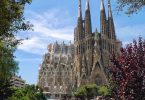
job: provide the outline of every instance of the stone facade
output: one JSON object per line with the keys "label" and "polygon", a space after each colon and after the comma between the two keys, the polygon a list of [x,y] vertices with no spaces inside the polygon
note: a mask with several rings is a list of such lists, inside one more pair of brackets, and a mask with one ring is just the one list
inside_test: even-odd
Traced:
{"label": "stone facade", "polygon": [[43,89],[44,93],[48,95],[48,97],[53,98],[60,98],[58,97],[68,94],[66,95],[70,95],[72,90],[73,82],[73,69],[74,49],[73,44],[69,44],[69,45],[62,43],[63,44],[58,44],[56,41],[56,43],[48,45],[48,53],[45,54],[44,57],[43,63],[40,65],[39,72],[39,76],[38,85]]}
{"label": "stone facade", "polygon": [[103,0],[101,0],[100,13],[100,33],[99,33],[96,28],[96,32],[92,32],[91,15],[90,13],[89,0],[86,0],[86,7],[84,20],[82,17],[81,2],[81,0],[79,0],[78,18],[74,33],[74,46],[75,50],[74,63],[74,71],[75,75],[74,77],[76,85],[76,87],[80,87],[79,86],[84,84],[95,83],[99,85],[102,84],[107,83],[107,74],[108,74],[107,70],[111,63],[109,60],[110,56],[114,53],[117,55],[120,53],[119,48],[120,50],[121,43],[120,41],[116,39],[115,29],[114,24],[110,3],[110,0],[108,0],[108,18],[106,18],[106,14]]}
{"label": "stone facade", "polygon": [[77,24],[74,30],[74,44],[67,44],[67,45],[63,43],[62,44],[58,44],[57,42],[48,46],[48,53],[45,54],[43,62],[40,66],[39,73],[39,78],[38,85],[44,90],[49,93],[54,94],[67,94],[71,93],[72,89],[75,88],[79,87],[81,85],[92,83],[99,85],[107,83],[108,70],[107,70],[110,65],[111,65],[110,58],[111,54],[115,53],[113,54],[119,55],[120,51],[121,43],[118,39],[117,41],[115,30],[113,18],[110,4],[110,0],[108,0],[108,17],[106,17],[106,14],[103,0],[101,0],[100,13],[100,32],[97,31],[93,32],[92,31],[91,16],[90,11],[89,0],[86,0],[86,7],[84,20],[82,17],[82,13],[81,0],[79,0],[79,2]]}

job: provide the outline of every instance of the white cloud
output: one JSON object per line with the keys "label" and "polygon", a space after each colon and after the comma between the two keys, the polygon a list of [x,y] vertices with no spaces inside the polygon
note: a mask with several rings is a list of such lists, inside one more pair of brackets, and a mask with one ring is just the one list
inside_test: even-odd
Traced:
{"label": "white cloud", "polygon": [[132,42],[135,38],[137,41],[139,36],[140,37],[141,36],[144,40],[145,38],[145,24],[138,24],[134,25],[129,25],[123,26],[117,25],[116,28],[117,38],[121,40],[122,41],[124,46],[127,44],[132,43]]}
{"label": "white cloud", "polygon": [[[38,13],[31,11],[27,11],[26,16],[28,16],[28,20],[34,25],[33,29],[35,30],[33,31],[28,31],[29,35],[28,33],[29,40],[25,40],[23,41],[23,45],[21,45],[17,48],[20,50],[31,53],[43,55],[47,48],[48,43],[51,43],[57,40],[60,41],[67,41],[72,40],[73,42],[73,29],[74,27],[71,22],[73,18],[71,17],[67,11],[65,11],[53,9],[46,12]],[[123,41],[123,45],[125,45],[131,42],[132,42],[133,39],[137,39],[140,35],[141,36],[144,38],[145,38],[145,33],[144,28],[145,30],[145,24],[127,25],[126,23],[126,26],[122,26],[118,23],[117,23],[116,28],[117,38]],[[118,21],[114,21],[116,22]]]}
{"label": "white cloud", "polygon": [[[24,40],[22,45],[21,45],[17,48],[26,52],[37,54],[43,55],[45,51],[46,51],[48,43],[50,43],[56,41],[56,40],[61,41],[66,41],[73,40],[73,27],[71,22],[71,18],[68,13],[67,11],[61,12],[63,11],[59,10],[54,9],[49,11],[40,13],[39,14],[35,12],[31,11],[27,11],[26,16],[28,16],[28,20],[34,25],[33,29],[35,30],[26,32],[30,34],[28,34],[29,39],[28,40]],[[23,36],[22,35],[18,36],[23,38]]]}
{"label": "white cloud", "polygon": [[46,47],[45,48],[46,44],[41,41],[38,37],[33,37],[27,40],[25,40],[21,43],[24,43],[18,47],[18,49],[28,52],[37,54],[40,53],[44,53],[44,49],[45,51]]}

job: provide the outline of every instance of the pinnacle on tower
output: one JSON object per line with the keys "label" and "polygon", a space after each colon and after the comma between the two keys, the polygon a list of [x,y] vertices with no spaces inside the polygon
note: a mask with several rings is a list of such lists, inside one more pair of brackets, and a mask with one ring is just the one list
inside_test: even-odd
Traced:
{"label": "pinnacle on tower", "polygon": [[112,13],[111,9],[110,0],[108,0],[108,17],[112,18]]}
{"label": "pinnacle on tower", "polygon": [[76,37],[76,41],[78,41],[82,39],[83,35],[83,27],[82,14],[81,4],[81,0],[79,0],[78,14],[78,18],[77,23],[76,34],[75,32],[76,36],[75,39]]}
{"label": "pinnacle on tower", "polygon": [[79,0],[79,4],[78,13],[78,18],[82,17],[82,11],[81,4],[81,0]]}
{"label": "pinnacle on tower", "polygon": [[89,0],[86,0],[86,4],[85,17],[85,36],[88,36],[86,37],[90,36],[91,32],[92,34],[92,29],[91,18],[90,11]]}
{"label": "pinnacle on tower", "polygon": [[108,20],[109,24],[108,22],[109,26],[109,37],[112,39],[116,39],[115,29],[114,24],[112,13],[111,8],[110,0],[108,0]]}
{"label": "pinnacle on tower", "polygon": [[105,10],[104,4],[104,0],[101,0],[100,10]]}
{"label": "pinnacle on tower", "polygon": [[89,0],[86,0],[86,10],[87,10],[91,9],[89,7]]}
{"label": "pinnacle on tower", "polygon": [[100,17],[100,22],[101,20],[100,25],[101,23],[100,28],[101,34],[106,34],[106,14],[104,4],[104,0],[101,0],[100,10],[101,10],[100,14],[101,12]]}

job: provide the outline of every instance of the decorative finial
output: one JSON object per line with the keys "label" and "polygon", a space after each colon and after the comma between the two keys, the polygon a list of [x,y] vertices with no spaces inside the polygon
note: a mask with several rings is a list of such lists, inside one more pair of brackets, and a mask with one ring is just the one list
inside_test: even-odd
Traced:
{"label": "decorative finial", "polygon": [[104,10],[104,0],[101,0],[100,10]]}
{"label": "decorative finial", "polygon": [[111,17],[112,17],[112,13],[111,8],[110,0],[108,0],[108,16]]}
{"label": "decorative finial", "polygon": [[81,0],[79,0],[79,6],[78,13],[78,17],[81,17],[82,16],[81,5]]}
{"label": "decorative finial", "polygon": [[90,9],[89,8],[89,0],[86,0],[86,10]]}
{"label": "decorative finial", "polygon": [[81,0],[79,0],[79,8],[81,8]]}
{"label": "decorative finial", "polygon": [[108,0],[108,5],[110,5],[110,0]]}

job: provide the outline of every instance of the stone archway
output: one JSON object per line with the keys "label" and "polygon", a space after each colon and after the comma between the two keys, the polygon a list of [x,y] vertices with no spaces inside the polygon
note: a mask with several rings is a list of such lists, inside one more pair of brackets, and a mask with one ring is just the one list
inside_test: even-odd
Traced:
{"label": "stone archway", "polygon": [[96,62],[94,66],[94,70],[93,68],[91,76],[92,78],[91,77],[92,81],[92,82],[98,85],[102,85],[102,84],[106,83],[106,78],[105,80],[104,72],[102,70],[99,62]]}
{"label": "stone archway", "polygon": [[103,78],[101,74],[102,74],[101,68],[99,63],[98,61],[95,65],[96,70],[94,75],[95,83],[95,84],[99,85],[103,83]]}
{"label": "stone archway", "polygon": [[95,77],[95,84],[99,85],[103,84],[102,78],[100,74],[98,72],[97,75]]}
{"label": "stone archway", "polygon": [[87,83],[86,76],[87,75],[82,75],[81,80],[81,85],[85,85]]}

